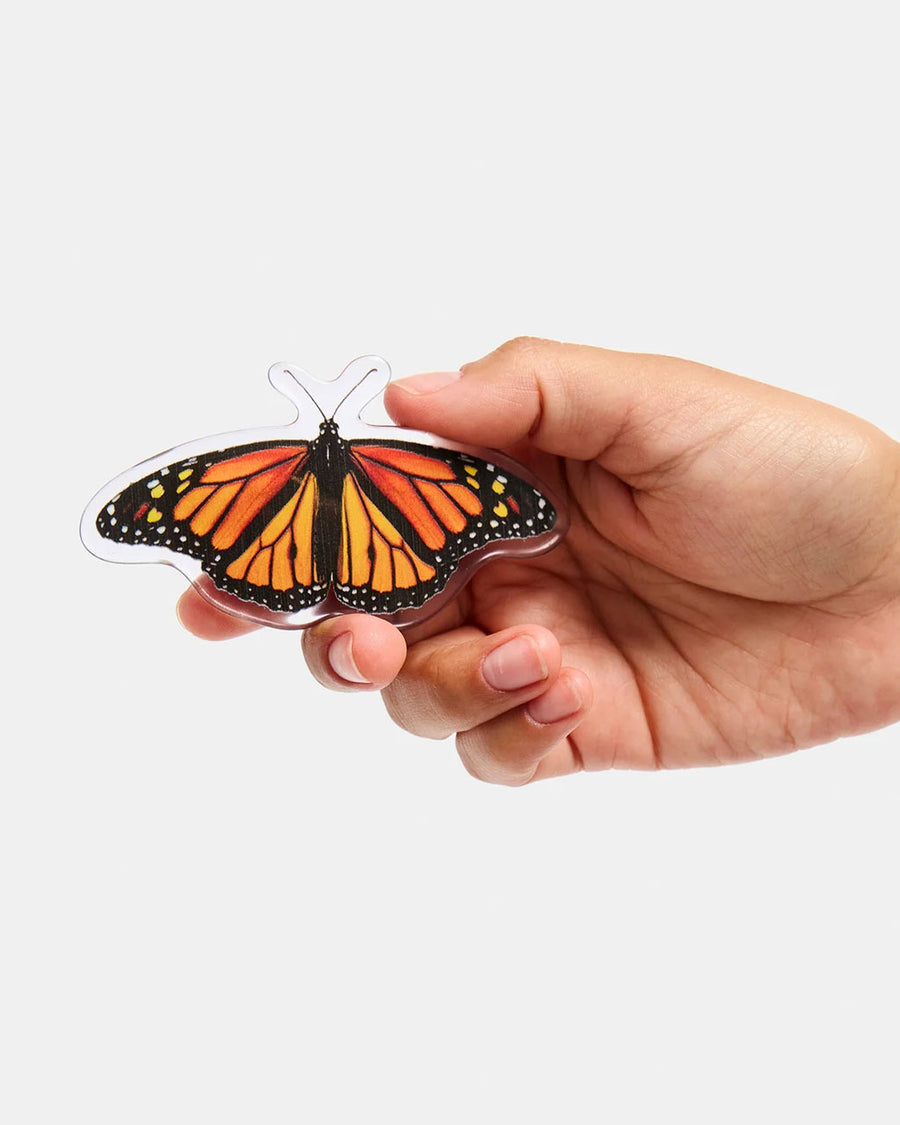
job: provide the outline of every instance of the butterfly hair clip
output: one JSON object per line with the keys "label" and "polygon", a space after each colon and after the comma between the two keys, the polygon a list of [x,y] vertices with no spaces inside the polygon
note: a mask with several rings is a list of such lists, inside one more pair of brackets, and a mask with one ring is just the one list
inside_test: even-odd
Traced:
{"label": "butterfly hair clip", "polygon": [[424,619],[457,594],[476,568],[499,555],[530,556],[550,550],[565,532],[563,513],[546,488],[521,465],[499,453],[444,441],[427,433],[362,422],[359,412],[386,389],[391,368],[378,356],[355,359],[334,382],[322,382],[292,365],[276,364],[268,371],[271,384],[294,403],[298,414],[290,425],[233,432],[188,442],[145,461],[112,480],[92,498],[82,518],[81,539],[92,554],[113,562],[161,562],[178,568],[206,600],[227,613],[265,625],[298,629],[328,616],[356,611],[380,615],[401,627]]}

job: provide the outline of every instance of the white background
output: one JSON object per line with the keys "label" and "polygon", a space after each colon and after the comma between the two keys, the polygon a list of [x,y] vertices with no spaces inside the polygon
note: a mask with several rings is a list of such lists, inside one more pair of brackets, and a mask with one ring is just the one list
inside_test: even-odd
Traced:
{"label": "white background", "polygon": [[290,410],[264,379],[271,361],[293,361],[327,378],[358,353],[384,353],[398,374],[457,366],[520,332],[688,356],[835,402],[900,435],[897,383],[897,69],[892,4],[518,4],[100,3],[19,5],[3,31],[3,518],[7,702],[0,785],[0,1117],[10,1125],[343,1122],[897,1122],[898,1092],[898,731],[893,729],[753,766],[657,775],[593,774],[510,792],[470,780],[447,745],[417,740],[392,728],[376,697],[332,696],[309,679],[294,635],[264,631],[225,646],[202,644],[178,628],[171,609],[184,581],[168,568],[107,566],[83,552],[76,532],[82,506],[104,480],[159,449],[212,432],[288,421]]}

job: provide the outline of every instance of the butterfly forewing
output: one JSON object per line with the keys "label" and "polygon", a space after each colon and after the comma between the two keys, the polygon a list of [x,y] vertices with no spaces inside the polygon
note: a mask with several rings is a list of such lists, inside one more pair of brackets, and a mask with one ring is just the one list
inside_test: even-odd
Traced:
{"label": "butterfly forewing", "polygon": [[220,588],[241,598],[259,602],[272,610],[292,612],[316,604],[324,599],[328,591],[327,574],[323,582],[314,550],[313,530],[319,495],[317,478],[307,470],[284,501],[260,531],[236,558],[232,555],[217,561],[206,569]]}
{"label": "butterfly forewing", "polygon": [[183,459],[159,470],[128,486],[102,509],[95,522],[100,535],[117,542],[161,547],[196,558],[220,589],[275,610],[293,611],[320,602],[327,594],[327,582],[320,583],[312,555],[311,531],[316,505],[316,485],[307,469],[308,443],[268,441],[233,447]]}

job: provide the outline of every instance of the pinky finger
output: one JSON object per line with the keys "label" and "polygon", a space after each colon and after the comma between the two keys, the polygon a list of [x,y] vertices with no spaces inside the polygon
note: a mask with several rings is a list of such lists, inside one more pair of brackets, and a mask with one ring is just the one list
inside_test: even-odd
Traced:
{"label": "pinky finger", "polygon": [[564,668],[551,688],[529,703],[457,735],[457,750],[464,765],[470,774],[484,781],[514,786],[526,784],[534,779],[574,772],[582,768],[577,752],[564,740],[581,722],[590,707],[592,695],[590,681],[584,673],[571,668]]}

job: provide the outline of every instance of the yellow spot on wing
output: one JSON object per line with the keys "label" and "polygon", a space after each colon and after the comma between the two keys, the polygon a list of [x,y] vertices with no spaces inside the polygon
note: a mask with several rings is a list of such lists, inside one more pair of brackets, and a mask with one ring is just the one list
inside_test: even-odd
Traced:
{"label": "yellow spot on wing", "polygon": [[161,498],[164,494],[164,488],[162,485],[158,485],[151,490],[150,494],[153,499]]}
{"label": "yellow spot on wing", "polygon": [[153,523],[158,522],[162,517],[162,512],[154,507],[149,512],[146,517],[148,522]]}
{"label": "yellow spot on wing", "polygon": [[477,470],[474,466],[466,465],[465,464],[464,469],[467,474],[474,476],[477,474]]}
{"label": "yellow spot on wing", "polygon": [[180,494],[182,492],[190,487],[190,481],[185,481],[177,487],[176,492]]}
{"label": "yellow spot on wing", "polygon": [[502,494],[504,490],[503,484],[496,480],[492,484],[493,491],[499,494]]}
{"label": "yellow spot on wing", "polygon": [[193,469],[189,468],[182,471],[178,474],[179,479],[183,481],[188,479],[193,473]]}
{"label": "yellow spot on wing", "polygon": [[498,517],[503,518],[508,515],[508,509],[506,505],[501,501],[494,507],[493,511]]}
{"label": "yellow spot on wing", "polygon": [[480,489],[480,484],[475,478],[468,477],[466,483],[475,489]]}

